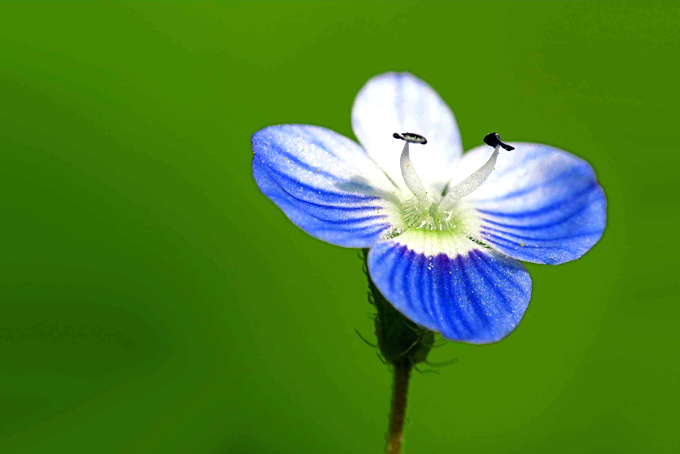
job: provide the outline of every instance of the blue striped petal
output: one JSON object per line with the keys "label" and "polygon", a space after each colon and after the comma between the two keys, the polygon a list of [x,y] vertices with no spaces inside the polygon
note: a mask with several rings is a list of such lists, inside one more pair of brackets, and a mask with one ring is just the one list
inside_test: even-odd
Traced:
{"label": "blue striped petal", "polygon": [[511,333],[520,321],[529,303],[532,285],[530,276],[521,263],[487,248],[481,247],[463,235],[453,233],[412,230],[390,240],[380,242],[370,250],[368,260],[370,276],[380,291],[394,307],[415,323],[442,334],[447,339],[477,344],[496,342]]}
{"label": "blue striped petal", "polygon": [[[482,186],[464,200],[474,207],[479,217],[477,239],[514,258],[530,262],[556,265],[579,258],[598,242],[606,226],[606,198],[592,168],[586,161],[560,149],[538,144],[516,143],[514,151],[500,153],[495,170]],[[487,159],[492,149],[483,146],[464,154],[455,178],[460,179],[478,167]]]}
{"label": "blue striped petal", "polygon": [[453,172],[454,165],[462,153],[462,147],[458,127],[452,112],[436,91],[425,82],[409,73],[396,73],[390,72],[373,77],[365,84],[356,97],[352,111],[352,125],[354,133],[368,153],[398,184],[403,184],[398,157],[404,144],[392,137],[393,133],[409,132],[423,135],[427,140],[427,145],[411,147],[411,159],[418,174],[424,183],[434,192],[440,194]]}
{"label": "blue striped petal", "polygon": [[284,211],[294,223],[312,236],[333,244],[346,247],[370,247],[390,228],[397,209],[395,203],[398,191],[385,175],[357,144],[345,137],[321,127],[302,125],[280,125],[269,127],[257,132],[252,139],[253,153],[253,175],[260,190]]}

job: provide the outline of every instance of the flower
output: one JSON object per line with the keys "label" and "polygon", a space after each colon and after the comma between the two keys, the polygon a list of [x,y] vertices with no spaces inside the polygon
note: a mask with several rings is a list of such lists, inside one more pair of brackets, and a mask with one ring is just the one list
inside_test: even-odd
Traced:
{"label": "flower", "polygon": [[552,146],[530,143],[512,143],[513,152],[482,145],[463,154],[457,123],[449,107],[427,83],[408,73],[385,73],[370,79],[357,95],[352,110],[352,128],[361,145],[324,127],[304,125],[282,125],[266,127],[253,135],[253,175],[260,190],[285,212],[292,222],[314,237],[338,246],[370,249],[368,260],[369,275],[382,294],[403,314],[417,324],[442,334],[447,339],[481,344],[498,341],[514,330],[527,308],[532,290],[531,278],[519,260],[556,265],[579,258],[601,238],[606,224],[606,198],[591,166],[581,158]]}

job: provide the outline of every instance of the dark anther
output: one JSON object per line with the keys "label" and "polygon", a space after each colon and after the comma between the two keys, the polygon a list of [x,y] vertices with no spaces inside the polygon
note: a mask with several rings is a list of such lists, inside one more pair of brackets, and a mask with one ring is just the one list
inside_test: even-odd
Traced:
{"label": "dark anther", "polygon": [[423,144],[423,145],[427,143],[426,138],[418,134],[406,132],[401,134],[395,132],[393,135],[394,138],[399,139],[406,141],[410,143]]}
{"label": "dark anther", "polygon": [[500,146],[506,150],[511,151],[515,149],[515,148],[501,141],[500,135],[494,132],[493,132],[486,135],[483,140],[486,144],[494,148],[497,146]]}

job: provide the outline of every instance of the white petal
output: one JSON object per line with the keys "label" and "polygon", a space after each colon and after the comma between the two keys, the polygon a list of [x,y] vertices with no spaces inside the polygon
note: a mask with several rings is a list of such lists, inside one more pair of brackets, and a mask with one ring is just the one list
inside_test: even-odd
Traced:
{"label": "white petal", "polygon": [[412,145],[411,156],[415,170],[428,188],[440,194],[453,172],[453,168],[462,151],[462,147],[458,128],[452,112],[436,91],[423,81],[408,73],[386,73],[371,78],[356,96],[352,111],[352,125],[354,133],[368,153],[386,172],[397,183],[403,185],[399,164],[399,159],[403,144],[392,136],[395,132],[400,133],[409,132],[423,135],[427,140],[427,145]]}

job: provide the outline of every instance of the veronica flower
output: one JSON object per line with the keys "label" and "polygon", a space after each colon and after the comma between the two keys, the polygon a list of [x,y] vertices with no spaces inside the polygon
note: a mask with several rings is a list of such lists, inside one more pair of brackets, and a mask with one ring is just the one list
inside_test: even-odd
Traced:
{"label": "veronica flower", "polygon": [[367,267],[374,284],[393,306],[412,321],[451,340],[487,344],[502,339],[517,327],[530,301],[532,282],[527,270],[518,260],[555,265],[579,258],[601,238],[606,224],[606,199],[592,168],[585,160],[555,147],[531,143],[512,143],[507,152],[489,136],[493,149],[484,144],[462,155],[462,146],[455,118],[446,103],[428,84],[408,73],[386,73],[370,79],[357,95],[352,110],[352,129],[362,146],[343,136],[319,126],[297,125],[271,126],[257,132],[252,139],[254,177],[260,190],[285,212],[292,222],[312,236],[335,245],[353,248],[370,248]]}

